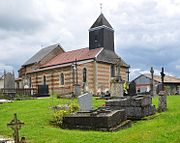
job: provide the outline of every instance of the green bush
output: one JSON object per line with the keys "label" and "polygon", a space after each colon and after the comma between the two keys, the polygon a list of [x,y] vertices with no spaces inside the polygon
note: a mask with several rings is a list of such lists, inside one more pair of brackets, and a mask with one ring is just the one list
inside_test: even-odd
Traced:
{"label": "green bush", "polygon": [[63,117],[69,114],[69,112],[65,110],[59,110],[58,112],[58,110],[54,112],[53,117],[52,123],[58,126],[61,126],[63,121]]}
{"label": "green bush", "polygon": [[78,104],[72,103],[69,105],[69,108],[64,108],[61,110],[55,110],[54,115],[53,113],[53,118],[50,122],[54,125],[59,126],[61,126],[63,122],[63,117],[65,117],[65,116],[74,112],[78,111],[80,107],[79,106]]}
{"label": "green bush", "polygon": [[72,103],[69,105],[70,114],[71,113],[78,111],[80,107],[79,106],[78,104]]}

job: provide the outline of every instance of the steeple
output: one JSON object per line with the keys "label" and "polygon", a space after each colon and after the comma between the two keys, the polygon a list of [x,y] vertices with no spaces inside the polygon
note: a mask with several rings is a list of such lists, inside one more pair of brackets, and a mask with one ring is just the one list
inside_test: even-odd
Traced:
{"label": "steeple", "polygon": [[112,27],[105,17],[104,16],[102,12],[97,19],[90,28],[89,31],[89,48],[90,50],[93,49],[101,47],[105,48],[103,49],[114,51],[114,31]]}
{"label": "steeple", "polygon": [[109,28],[114,29],[112,27],[104,16],[102,12],[94,23],[90,28],[90,29],[95,28],[101,26],[105,26]]}

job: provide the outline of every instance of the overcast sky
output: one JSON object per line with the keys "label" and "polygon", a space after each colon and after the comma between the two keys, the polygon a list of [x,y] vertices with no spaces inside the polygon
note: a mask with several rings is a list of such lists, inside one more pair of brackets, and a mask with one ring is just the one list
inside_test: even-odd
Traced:
{"label": "overcast sky", "polygon": [[52,44],[59,43],[66,51],[75,49],[79,49],[84,47],[88,47],[88,30],[100,14],[100,3],[103,3],[103,13],[114,29],[115,31],[115,50],[131,67],[131,79],[141,73],[149,72],[151,66],[155,67],[155,73],[159,74],[162,66],[165,67],[166,74],[174,75],[180,78],[180,0],[102,0],[0,0],[0,72],[4,69],[17,71],[23,63],[31,57],[42,48]]}

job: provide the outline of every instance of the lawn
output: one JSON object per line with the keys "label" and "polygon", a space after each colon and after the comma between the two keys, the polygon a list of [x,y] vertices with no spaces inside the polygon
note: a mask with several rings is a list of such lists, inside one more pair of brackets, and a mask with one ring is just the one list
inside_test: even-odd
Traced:
{"label": "lawn", "polygon": [[[158,114],[156,118],[149,120],[139,121],[133,124],[131,128],[126,129],[115,132],[104,132],[90,131],[72,130],[68,130],[52,127],[54,126],[49,125],[49,121],[52,117],[53,111],[49,107],[53,105],[69,103],[78,101],[75,99],[57,99],[53,98],[45,99],[32,100],[16,101],[12,103],[0,104],[0,135],[11,137],[12,133],[11,129],[7,127],[7,123],[12,119],[13,113],[17,113],[18,118],[26,124],[21,128],[20,133],[21,136],[25,136],[29,143],[47,143],[45,142],[52,143],[137,143],[141,142],[154,143],[180,143],[180,96],[168,96],[168,111],[163,113]],[[93,99],[94,108],[104,104],[104,100],[99,100]],[[157,98],[153,98],[153,102],[157,105]]]}

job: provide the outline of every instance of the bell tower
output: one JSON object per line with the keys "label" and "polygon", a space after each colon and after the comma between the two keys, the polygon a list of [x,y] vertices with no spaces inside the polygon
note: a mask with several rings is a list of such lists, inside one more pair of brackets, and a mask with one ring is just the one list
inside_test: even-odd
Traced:
{"label": "bell tower", "polygon": [[100,15],[91,27],[90,26],[89,33],[89,47],[90,51],[92,49],[103,47],[106,50],[110,50],[114,52],[114,31],[112,27],[106,19],[102,13]]}

